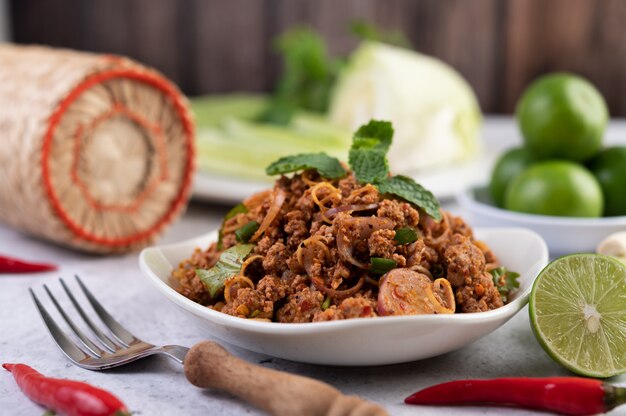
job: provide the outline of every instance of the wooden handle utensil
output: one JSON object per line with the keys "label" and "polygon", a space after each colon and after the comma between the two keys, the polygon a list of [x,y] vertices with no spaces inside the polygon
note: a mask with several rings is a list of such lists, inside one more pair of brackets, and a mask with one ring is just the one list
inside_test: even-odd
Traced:
{"label": "wooden handle utensil", "polygon": [[230,393],[273,415],[328,416],[383,416],[388,414],[384,409],[377,405],[355,396],[347,396],[328,384],[309,378],[269,369],[246,362],[232,355],[219,345],[210,341],[203,341],[193,346],[187,354],[184,364],[186,377],[193,385],[204,388],[216,388]]}

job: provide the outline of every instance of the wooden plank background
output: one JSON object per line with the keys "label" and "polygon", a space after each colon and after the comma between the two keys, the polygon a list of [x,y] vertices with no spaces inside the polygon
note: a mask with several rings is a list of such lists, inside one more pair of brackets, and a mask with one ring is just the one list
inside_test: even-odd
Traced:
{"label": "wooden plank background", "polygon": [[347,29],[350,22],[358,18],[386,28],[396,28],[404,32],[418,51],[439,57],[459,70],[476,90],[483,110],[492,113],[511,113],[524,86],[535,77],[549,71],[564,70],[576,72],[587,77],[604,93],[613,116],[626,116],[626,0],[277,0],[11,0],[11,15],[14,41],[22,43],[40,43],[86,50],[124,54],[156,67],[177,83],[190,95],[215,92],[242,91],[266,91],[272,88],[281,65],[272,51],[270,40],[293,25],[306,24],[320,31],[329,43],[332,54],[346,54],[358,43]]}

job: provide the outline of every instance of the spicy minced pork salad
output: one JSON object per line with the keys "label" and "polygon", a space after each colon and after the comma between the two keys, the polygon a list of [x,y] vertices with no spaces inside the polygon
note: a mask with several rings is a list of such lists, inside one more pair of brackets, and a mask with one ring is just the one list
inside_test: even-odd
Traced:
{"label": "spicy minced pork salad", "polygon": [[391,315],[446,314],[488,311],[503,306],[517,286],[517,274],[501,267],[496,256],[486,244],[474,238],[473,231],[462,219],[442,210],[434,196],[410,178],[390,175],[386,157],[393,133],[391,123],[372,121],[356,131],[349,157],[350,169],[325,154],[304,154],[282,158],[266,168],[269,175],[282,174],[272,189],[255,194],[226,214],[217,242],[204,249],[199,248],[171,274],[180,293],[192,300],[220,312],[243,318],[289,323],[312,322]]}

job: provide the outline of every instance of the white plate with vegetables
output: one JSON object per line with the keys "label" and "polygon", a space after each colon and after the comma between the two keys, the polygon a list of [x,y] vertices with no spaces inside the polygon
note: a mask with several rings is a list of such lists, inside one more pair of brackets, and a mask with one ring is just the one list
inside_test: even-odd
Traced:
{"label": "white plate with vegetables", "polygon": [[[326,55],[322,41],[315,33],[295,30],[279,38],[280,50],[289,62],[276,90],[271,96],[239,94],[198,98],[192,100],[192,108],[196,116],[199,172],[195,180],[194,197],[232,204],[267,186],[264,169],[272,161],[289,154],[324,152],[345,161],[351,140],[351,131],[371,118],[391,120],[397,130],[389,158],[396,172],[411,176],[431,190],[437,197],[445,199],[473,184],[484,182],[493,156],[482,150],[480,132],[482,117],[475,95],[465,80],[452,68],[437,59],[406,49],[375,42],[363,42],[343,65]],[[307,59],[312,56],[324,67],[324,80],[310,71]],[[291,79],[292,72],[299,74],[297,79]]]}

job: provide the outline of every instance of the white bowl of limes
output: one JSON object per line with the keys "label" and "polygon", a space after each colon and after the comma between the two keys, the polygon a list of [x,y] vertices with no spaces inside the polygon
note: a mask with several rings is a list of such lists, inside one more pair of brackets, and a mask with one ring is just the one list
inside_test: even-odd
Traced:
{"label": "white bowl of limes", "polygon": [[595,251],[598,244],[608,236],[613,233],[626,230],[626,216],[592,218],[562,217],[521,213],[500,208],[493,204],[487,186],[479,186],[467,190],[457,196],[457,201],[464,211],[464,216],[473,226],[482,227],[520,227],[530,229],[541,235],[548,245],[551,257],[565,254]]}

